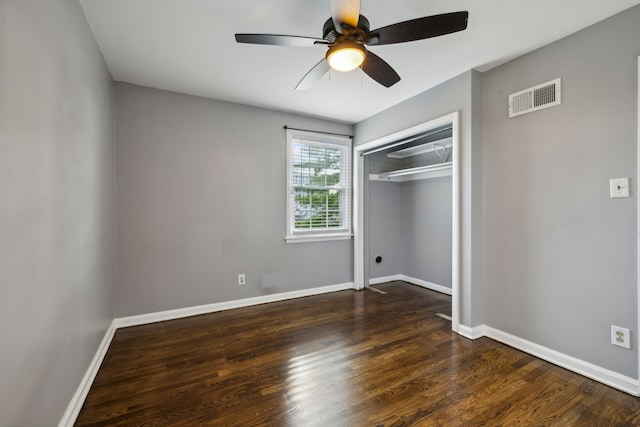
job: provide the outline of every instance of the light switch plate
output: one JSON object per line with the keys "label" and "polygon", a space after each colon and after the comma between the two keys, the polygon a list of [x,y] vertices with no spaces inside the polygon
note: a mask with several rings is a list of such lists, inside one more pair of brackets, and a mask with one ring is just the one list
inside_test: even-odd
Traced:
{"label": "light switch plate", "polygon": [[610,198],[629,198],[629,178],[618,178],[616,179],[610,179]]}

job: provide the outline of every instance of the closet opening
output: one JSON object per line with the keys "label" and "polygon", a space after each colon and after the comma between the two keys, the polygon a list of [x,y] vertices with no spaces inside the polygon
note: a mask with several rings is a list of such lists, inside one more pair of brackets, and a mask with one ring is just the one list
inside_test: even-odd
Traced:
{"label": "closet opening", "polygon": [[451,318],[452,330],[457,332],[459,321],[459,270],[460,262],[459,237],[460,233],[458,127],[457,112],[354,147],[354,279],[356,289],[395,280],[401,280],[452,296]]}

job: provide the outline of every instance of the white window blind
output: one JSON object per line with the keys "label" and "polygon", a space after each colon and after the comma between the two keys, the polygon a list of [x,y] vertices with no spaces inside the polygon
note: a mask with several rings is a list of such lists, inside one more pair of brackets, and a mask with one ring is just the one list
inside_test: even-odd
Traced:
{"label": "white window blind", "polygon": [[287,129],[288,165],[287,193],[288,197],[287,222],[287,240],[325,240],[333,238],[348,238],[351,234],[351,138]]}

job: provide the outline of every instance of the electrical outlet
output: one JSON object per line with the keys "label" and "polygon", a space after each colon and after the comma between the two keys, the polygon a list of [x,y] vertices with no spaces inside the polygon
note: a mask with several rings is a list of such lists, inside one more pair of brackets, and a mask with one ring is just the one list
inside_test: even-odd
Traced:
{"label": "electrical outlet", "polygon": [[245,280],[245,275],[243,272],[242,274],[238,274],[238,285],[245,285],[246,281]]}
{"label": "electrical outlet", "polygon": [[611,344],[625,348],[630,350],[630,333],[629,329],[624,328],[613,325],[611,325]]}

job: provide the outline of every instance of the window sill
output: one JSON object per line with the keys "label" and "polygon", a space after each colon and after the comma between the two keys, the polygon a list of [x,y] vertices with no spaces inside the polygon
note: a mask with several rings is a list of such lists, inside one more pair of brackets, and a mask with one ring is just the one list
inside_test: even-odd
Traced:
{"label": "window sill", "polygon": [[340,233],[340,234],[303,235],[293,236],[288,236],[284,238],[287,243],[302,243],[315,242],[328,241],[343,240],[347,240],[351,239],[353,235],[351,234]]}

